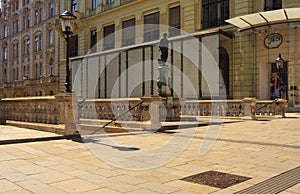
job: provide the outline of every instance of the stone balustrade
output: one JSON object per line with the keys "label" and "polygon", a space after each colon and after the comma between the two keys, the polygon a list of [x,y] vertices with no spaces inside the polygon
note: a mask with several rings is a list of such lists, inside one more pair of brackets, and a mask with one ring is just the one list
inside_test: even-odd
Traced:
{"label": "stone balustrade", "polygon": [[182,115],[189,116],[226,116],[239,117],[243,115],[243,100],[186,100],[182,111]]}
{"label": "stone balustrade", "polygon": [[[128,99],[92,99],[81,101],[79,101],[79,116],[80,118],[89,119],[102,119],[111,120],[117,118],[120,120],[134,120],[139,121],[141,120],[141,116],[142,106],[137,104],[141,103],[141,99],[137,98],[132,98]],[[133,110],[129,110],[134,106],[138,105],[137,107],[133,108]],[[125,114],[123,113],[130,111],[130,115],[129,113]]]}
{"label": "stone balustrade", "polygon": [[[70,94],[63,94],[55,96],[17,98],[12,98],[0,99],[0,124],[5,124],[6,120],[22,121],[27,122],[54,124],[65,124],[67,129],[76,129],[75,124],[80,119],[100,119],[111,120],[115,119],[122,120],[144,121],[147,120],[145,111],[149,111],[143,100],[139,98],[119,99],[94,99],[80,100]],[[241,100],[188,100],[182,101],[183,106],[179,108],[181,116],[215,116],[238,117],[250,117],[255,120],[255,116],[275,116],[279,115],[285,118],[285,108],[286,100],[280,99],[273,101],[260,101],[253,98],[246,98]],[[71,134],[75,131],[69,131],[68,134]],[[176,111],[173,115],[177,115]]]}
{"label": "stone balustrade", "polygon": [[186,100],[184,104],[183,109],[181,112],[181,115],[188,116],[221,116],[234,117],[257,116],[274,116],[279,115],[285,118],[285,108],[286,100],[280,99],[274,101],[268,100],[259,101],[254,98],[245,98],[241,100]]}
{"label": "stone balustrade", "polygon": [[54,96],[48,96],[46,97],[37,97],[15,98],[11,98],[1,99],[1,108],[2,116],[7,120],[21,121],[28,122],[44,123],[53,124],[58,124],[58,113],[57,104],[56,100]]}

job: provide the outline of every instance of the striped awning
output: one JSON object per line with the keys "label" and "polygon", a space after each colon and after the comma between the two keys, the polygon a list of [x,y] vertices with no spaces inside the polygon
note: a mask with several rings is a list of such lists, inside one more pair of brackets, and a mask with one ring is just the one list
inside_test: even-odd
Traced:
{"label": "striped awning", "polygon": [[282,9],[270,11],[261,12],[250,14],[240,16],[236,17],[226,20],[226,22],[231,24],[237,27],[241,30],[245,30],[257,27],[268,25],[293,21],[300,21],[300,8],[285,8],[287,9]]}

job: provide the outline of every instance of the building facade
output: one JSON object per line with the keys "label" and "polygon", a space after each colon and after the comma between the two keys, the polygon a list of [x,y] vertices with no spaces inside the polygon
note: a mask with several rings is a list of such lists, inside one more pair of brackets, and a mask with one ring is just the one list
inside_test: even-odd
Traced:
{"label": "building facade", "polygon": [[[299,24],[300,18],[299,12],[300,4],[298,0],[230,0],[219,0],[215,1],[207,0],[169,0],[153,1],[131,0],[104,0],[74,1],[61,1],[61,12],[66,9],[73,10],[77,17],[73,46],[74,56],[72,63],[74,75],[80,69],[80,82],[74,82],[77,91],[83,97],[98,97],[102,98],[117,97],[133,97],[156,94],[156,83],[158,63],[155,62],[159,57],[158,43],[163,33],[168,32],[170,39],[171,53],[167,63],[171,66],[171,81],[177,96],[183,98],[194,98],[203,99],[215,97],[224,98],[220,93],[215,92],[213,88],[221,90],[225,88],[226,98],[233,99],[238,99],[246,97],[254,97],[258,99],[269,99],[284,98],[288,100],[290,106],[299,106],[300,100],[299,48],[300,38]],[[200,42],[194,62],[186,58],[188,49],[182,45],[190,44],[185,42],[187,34]],[[130,72],[120,78],[131,66],[140,63],[137,72]],[[132,89],[128,88],[132,85],[131,79],[137,79],[141,84]],[[283,61],[283,66],[276,66],[276,60],[280,54]],[[218,71],[208,71],[210,66],[218,66]],[[182,71],[177,74],[172,71],[173,66]],[[59,56],[64,57],[64,43]],[[117,94],[111,95],[115,87],[119,89]],[[149,60],[154,61],[151,65],[143,63]],[[188,75],[188,80],[185,84],[184,75]],[[193,88],[194,93],[192,96],[189,88]],[[153,26],[144,27],[148,24],[156,24]],[[65,69],[62,64],[61,75]],[[212,57],[208,57],[205,48]],[[97,77],[99,80],[94,80],[90,77]],[[184,53],[176,52],[176,48]],[[189,63],[193,63],[196,67],[192,67]],[[220,85],[214,87],[207,85]],[[142,75],[136,76],[138,72]],[[77,77],[73,75],[73,80]]]}
{"label": "building facade", "polygon": [[56,20],[59,14],[59,0],[8,0],[2,1],[1,18],[1,32],[0,36],[1,46],[0,68],[1,73],[0,80],[0,98],[11,97],[37,96],[48,95],[53,95],[59,93],[59,79],[58,58],[59,49],[58,34],[55,29]]}

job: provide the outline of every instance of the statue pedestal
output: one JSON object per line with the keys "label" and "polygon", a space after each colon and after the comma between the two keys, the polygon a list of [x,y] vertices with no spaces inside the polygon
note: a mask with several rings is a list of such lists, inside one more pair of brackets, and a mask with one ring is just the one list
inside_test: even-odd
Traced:
{"label": "statue pedestal", "polygon": [[142,103],[143,110],[142,111],[142,121],[150,121],[149,128],[149,129],[154,130],[159,130],[161,127],[161,122],[180,121],[180,108],[181,110],[180,100],[177,98],[173,99],[173,97],[172,97],[151,96],[147,97],[146,96],[141,99],[145,102]]}
{"label": "statue pedestal", "polygon": [[169,83],[170,78],[169,74],[170,70],[170,68],[169,66],[164,64],[164,62],[160,61],[159,60],[160,66],[158,67],[159,75],[157,82],[158,90],[158,95],[162,97],[167,97],[171,96],[170,83]]}

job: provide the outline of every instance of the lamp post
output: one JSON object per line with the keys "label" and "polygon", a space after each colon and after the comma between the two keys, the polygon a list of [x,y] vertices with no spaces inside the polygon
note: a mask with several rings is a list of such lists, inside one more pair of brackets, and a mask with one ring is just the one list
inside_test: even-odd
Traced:
{"label": "lamp post", "polygon": [[70,81],[69,62],[69,37],[73,34],[74,22],[75,18],[76,20],[76,16],[74,16],[72,12],[68,11],[64,11],[59,17],[61,22],[62,30],[63,35],[66,41],[66,79],[65,88],[65,92],[71,92],[70,87],[71,86]]}
{"label": "lamp post", "polygon": [[275,59],[277,69],[279,70],[282,69],[284,64],[284,60],[282,59],[281,54],[279,54],[276,60]]}
{"label": "lamp post", "polygon": [[285,76],[283,72],[282,73],[282,69],[284,65],[284,59],[282,59],[281,54],[279,54],[276,60],[275,59],[277,70],[278,68],[279,79],[277,85],[278,83],[279,93],[279,98],[284,98],[284,94],[283,92],[285,83],[284,82],[284,76]]}

